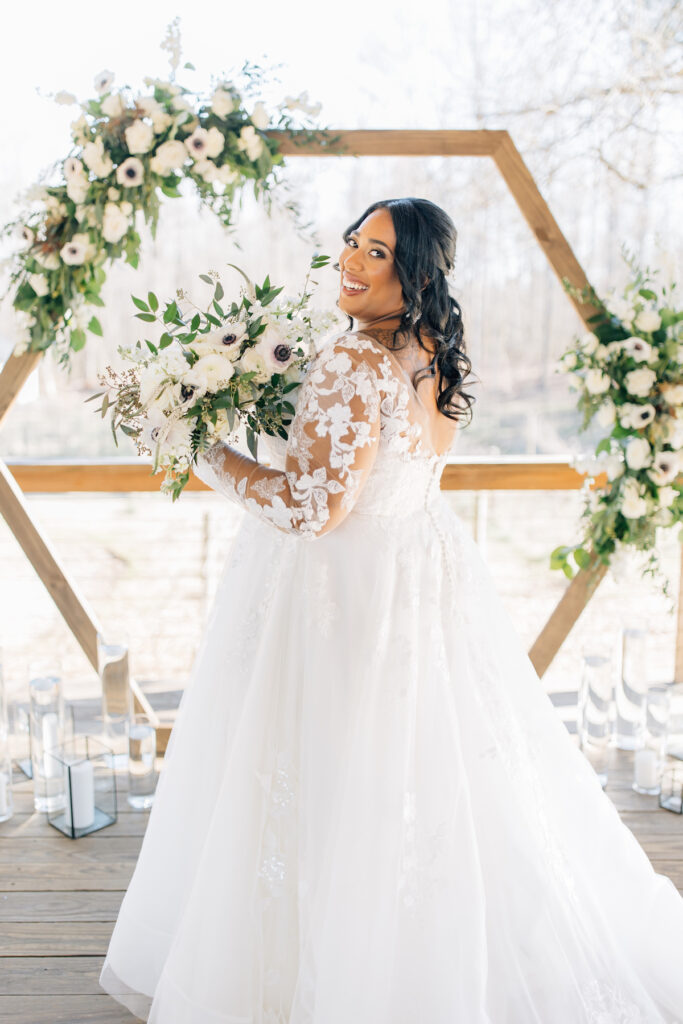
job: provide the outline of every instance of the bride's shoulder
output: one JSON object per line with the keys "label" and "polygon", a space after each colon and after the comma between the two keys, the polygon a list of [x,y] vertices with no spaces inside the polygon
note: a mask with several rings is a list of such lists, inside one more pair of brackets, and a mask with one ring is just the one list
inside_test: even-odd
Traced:
{"label": "bride's shoulder", "polygon": [[353,363],[361,361],[376,367],[380,364],[385,354],[383,346],[370,336],[362,333],[349,330],[333,332],[323,343],[317,353],[316,362],[321,360],[325,362],[339,354],[351,355]]}

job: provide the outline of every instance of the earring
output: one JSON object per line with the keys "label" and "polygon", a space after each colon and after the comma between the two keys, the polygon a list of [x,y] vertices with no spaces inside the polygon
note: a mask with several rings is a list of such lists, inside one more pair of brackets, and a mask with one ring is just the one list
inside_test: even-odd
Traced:
{"label": "earring", "polygon": [[337,270],[335,271],[340,271],[340,266],[339,262],[337,262],[332,265],[332,269]]}

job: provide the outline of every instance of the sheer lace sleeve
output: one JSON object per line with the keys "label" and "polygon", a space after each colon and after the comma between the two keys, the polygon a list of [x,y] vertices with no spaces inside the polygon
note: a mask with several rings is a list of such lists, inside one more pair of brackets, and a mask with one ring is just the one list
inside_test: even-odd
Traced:
{"label": "sheer lace sleeve", "polygon": [[208,485],[282,531],[313,539],[330,531],[340,524],[354,505],[376,458],[380,431],[380,401],[378,365],[381,357],[373,343],[347,333],[327,345],[314,359],[301,386],[296,414],[290,427],[284,471],[265,466],[220,441],[196,458],[195,474]]}

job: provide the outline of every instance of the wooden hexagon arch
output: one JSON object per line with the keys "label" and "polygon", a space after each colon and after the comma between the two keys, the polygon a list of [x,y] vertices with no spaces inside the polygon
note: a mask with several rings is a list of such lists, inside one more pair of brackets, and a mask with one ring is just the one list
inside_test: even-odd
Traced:
{"label": "wooden hexagon arch", "polygon": [[[578,289],[583,289],[589,282],[507,130],[356,130],[322,134],[324,142],[305,141],[296,134],[272,130],[265,134],[277,140],[281,154],[288,156],[407,156],[488,157],[492,158],[538,243],[559,280],[566,278]],[[97,670],[96,634],[102,627],[32,520],[20,489],[6,464],[0,458],[0,510],[93,667]],[[594,557],[591,564],[576,574],[530,649],[529,656],[540,677],[545,672],[608,568]],[[19,356],[10,355],[0,374],[0,426],[7,415],[23,384],[42,356],[44,352],[27,352]],[[131,683],[136,708],[148,713],[158,726],[160,751],[165,750],[171,727],[161,723],[133,677]],[[594,306],[581,303],[565,292],[589,330],[588,318],[598,312]]]}

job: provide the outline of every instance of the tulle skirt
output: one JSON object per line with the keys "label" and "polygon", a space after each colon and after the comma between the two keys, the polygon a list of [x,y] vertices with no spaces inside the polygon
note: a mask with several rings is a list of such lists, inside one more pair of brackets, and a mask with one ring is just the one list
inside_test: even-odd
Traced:
{"label": "tulle skirt", "polygon": [[465,524],[441,496],[431,512],[386,516],[351,513],[337,529],[312,541],[283,533],[246,514],[231,548],[169,744],[137,866],[121,906],[100,978],[101,986],[140,1018],[158,1024],[664,1024],[683,1023],[683,901],[669,877],[658,874],[619,815],[546,695]]}

